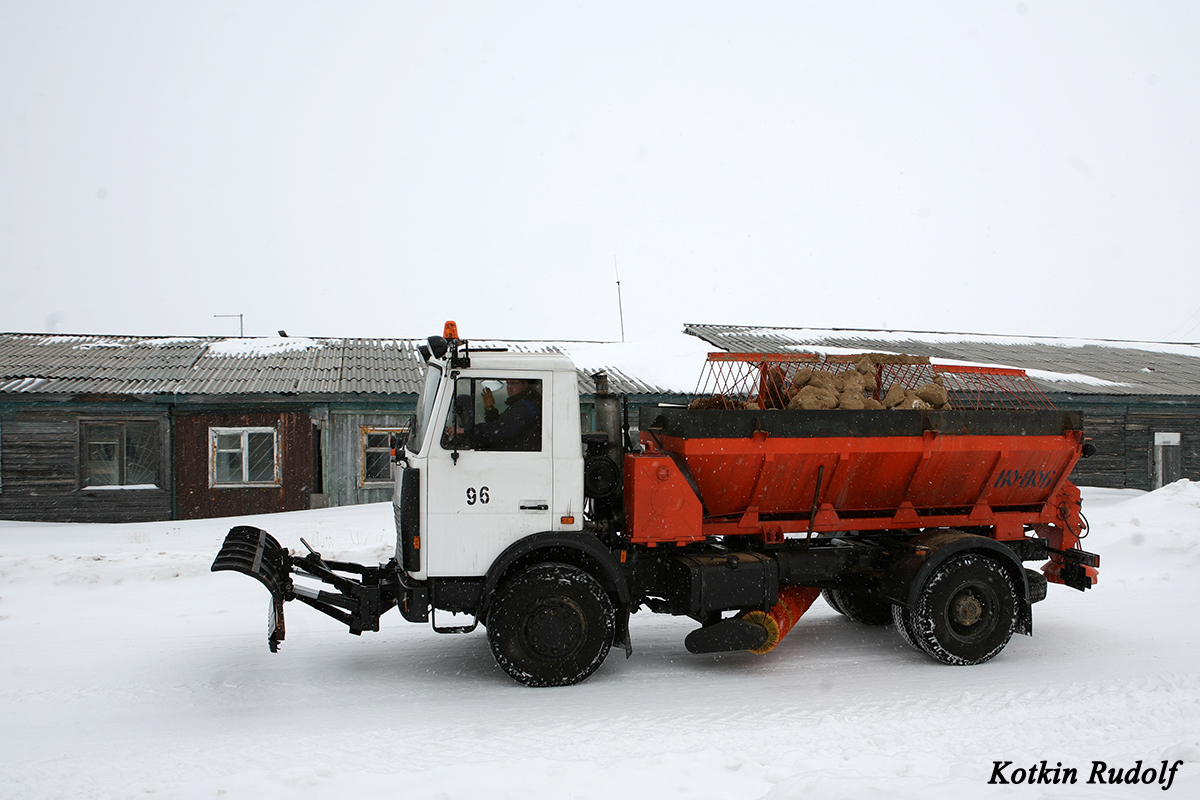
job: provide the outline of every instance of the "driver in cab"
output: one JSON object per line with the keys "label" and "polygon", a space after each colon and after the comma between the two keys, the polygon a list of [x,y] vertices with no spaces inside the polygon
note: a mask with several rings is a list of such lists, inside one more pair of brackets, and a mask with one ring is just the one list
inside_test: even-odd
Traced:
{"label": "driver in cab", "polygon": [[542,399],[535,383],[524,379],[507,379],[506,386],[505,410],[501,412],[496,407],[495,397],[489,388],[483,388],[481,394],[485,415],[484,421],[475,426],[473,439],[488,449],[531,451],[540,450]]}
{"label": "driver in cab", "polygon": [[459,395],[455,400],[456,416],[465,427],[448,427],[442,445],[463,444],[460,438],[466,434],[473,449],[511,451],[537,451],[541,449],[541,423],[542,401],[539,382],[513,378],[506,380],[505,408],[502,413],[497,407],[495,395],[489,387],[483,387],[479,395],[484,411],[484,420],[470,427],[470,409],[473,404],[470,395]]}

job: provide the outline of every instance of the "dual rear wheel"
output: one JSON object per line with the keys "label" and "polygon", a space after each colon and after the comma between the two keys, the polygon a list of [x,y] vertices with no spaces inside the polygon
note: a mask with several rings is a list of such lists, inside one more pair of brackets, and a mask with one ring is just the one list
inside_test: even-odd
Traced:
{"label": "dual rear wheel", "polygon": [[997,560],[975,553],[966,553],[951,558],[935,569],[926,581],[913,608],[906,608],[868,590],[825,590],[822,595],[835,610],[855,621],[872,625],[894,624],[907,643],[943,663],[953,665],[970,665],[983,663],[995,657],[1009,642],[1018,622],[1019,610],[1018,592],[1010,575]]}
{"label": "dual rear wheel", "polygon": [[1016,628],[1019,615],[1018,592],[1010,575],[997,560],[975,553],[967,553],[949,559],[932,572],[911,609],[898,605],[893,606],[894,621],[905,641],[941,662],[950,665],[973,665],[989,661],[1005,648]]}
{"label": "dual rear wheel", "polygon": [[891,601],[870,590],[827,589],[822,591],[822,596],[834,610],[853,621],[874,626],[892,624],[892,605]]}

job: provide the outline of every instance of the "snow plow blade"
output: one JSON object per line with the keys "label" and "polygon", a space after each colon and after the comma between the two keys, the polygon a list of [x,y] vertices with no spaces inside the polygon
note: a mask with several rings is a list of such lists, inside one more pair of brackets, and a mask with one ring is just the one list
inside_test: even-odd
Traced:
{"label": "snow plow blade", "polygon": [[[283,603],[298,600],[347,625],[352,634],[379,630],[379,616],[397,604],[398,597],[395,560],[373,567],[347,562],[327,561],[301,538],[309,553],[299,557],[286,549],[269,533],[251,526],[237,526],[230,530],[211,568],[213,572],[226,570],[243,573],[261,582],[271,594],[268,623],[268,642],[271,652],[277,652],[279,643],[285,638]],[[293,574],[334,587],[331,591],[293,582]]]}
{"label": "snow plow blade", "polygon": [[251,526],[237,526],[230,530],[211,567],[211,571],[233,571],[242,573],[254,578],[264,585],[271,594],[268,622],[268,642],[271,652],[277,652],[279,644],[285,637],[283,603],[293,597],[293,584],[290,576],[292,558],[273,536],[262,530]]}

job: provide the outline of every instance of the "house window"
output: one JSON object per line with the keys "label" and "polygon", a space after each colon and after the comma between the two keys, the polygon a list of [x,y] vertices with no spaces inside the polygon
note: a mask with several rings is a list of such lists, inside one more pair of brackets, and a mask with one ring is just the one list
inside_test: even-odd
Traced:
{"label": "house window", "polygon": [[406,432],[405,428],[362,428],[362,476],[361,485],[376,483],[390,483],[393,479],[391,455],[391,435]]}
{"label": "house window", "polygon": [[274,486],[280,484],[279,453],[275,428],[210,428],[210,481],[212,486]]}
{"label": "house window", "polygon": [[157,488],[160,449],[159,442],[159,424],[154,422],[83,423],[81,427],[83,459],[83,488],[127,487]]}

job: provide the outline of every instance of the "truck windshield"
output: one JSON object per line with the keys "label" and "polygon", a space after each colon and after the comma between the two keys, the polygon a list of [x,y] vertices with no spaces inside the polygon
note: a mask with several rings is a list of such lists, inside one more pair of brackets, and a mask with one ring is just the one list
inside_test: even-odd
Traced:
{"label": "truck windshield", "polygon": [[420,453],[433,409],[442,373],[441,368],[431,364],[427,371],[425,383],[418,398],[414,416],[414,420],[408,439],[408,447],[415,453]]}

